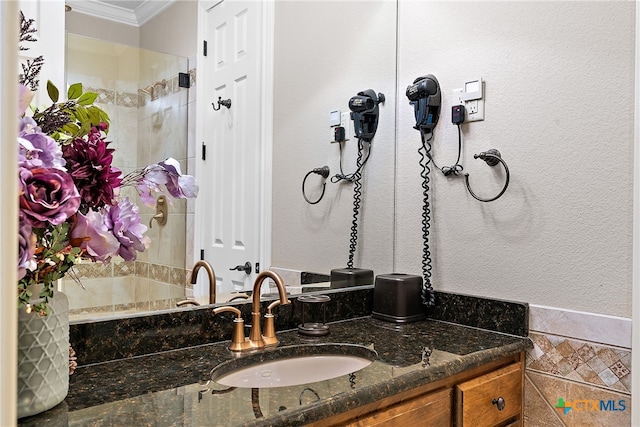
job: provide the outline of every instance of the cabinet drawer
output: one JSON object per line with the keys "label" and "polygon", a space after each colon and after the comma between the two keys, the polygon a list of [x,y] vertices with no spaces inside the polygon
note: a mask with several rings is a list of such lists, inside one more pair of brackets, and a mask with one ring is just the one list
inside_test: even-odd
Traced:
{"label": "cabinet drawer", "polygon": [[[487,427],[497,425],[520,415],[522,410],[522,372],[520,363],[516,363],[455,386],[457,403],[456,414],[456,427]],[[498,402],[501,397],[504,401],[504,406],[502,410],[498,409],[499,405],[493,402]]]}
{"label": "cabinet drawer", "polygon": [[437,427],[450,427],[451,421],[452,389],[446,389],[441,391],[431,393],[427,395],[418,397],[395,405],[359,419],[347,425],[347,427],[371,427],[375,426],[394,427],[420,426]]}

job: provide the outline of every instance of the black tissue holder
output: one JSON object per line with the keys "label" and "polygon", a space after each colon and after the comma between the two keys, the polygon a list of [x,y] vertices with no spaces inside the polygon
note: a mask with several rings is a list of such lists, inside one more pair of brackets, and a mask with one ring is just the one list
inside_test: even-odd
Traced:
{"label": "black tissue holder", "polygon": [[396,323],[408,323],[422,320],[427,316],[421,304],[422,279],[420,276],[396,273],[376,275],[374,288],[372,317],[379,320]]}
{"label": "black tissue holder", "polygon": [[370,285],[374,280],[374,273],[371,269],[355,268],[342,268],[331,270],[330,277],[331,284],[330,285],[331,288],[341,288],[364,285]]}

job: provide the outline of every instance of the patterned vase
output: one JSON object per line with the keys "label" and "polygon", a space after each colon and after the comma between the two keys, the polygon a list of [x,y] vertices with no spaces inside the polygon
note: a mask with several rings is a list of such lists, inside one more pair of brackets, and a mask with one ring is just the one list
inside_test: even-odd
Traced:
{"label": "patterned vase", "polygon": [[[50,316],[42,317],[35,313],[26,313],[24,309],[18,310],[18,383],[17,410],[19,418],[37,414],[54,407],[64,400],[68,392],[69,382],[69,312],[67,296],[63,292],[54,291],[54,297],[48,302],[52,310]],[[40,290],[34,289],[33,295],[38,295]],[[34,304],[39,300],[35,299]]]}

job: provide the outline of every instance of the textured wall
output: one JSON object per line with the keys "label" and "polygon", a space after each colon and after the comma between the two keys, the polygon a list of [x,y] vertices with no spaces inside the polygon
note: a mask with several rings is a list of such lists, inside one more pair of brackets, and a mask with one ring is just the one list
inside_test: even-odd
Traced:
{"label": "textured wall", "polygon": [[[396,81],[389,55],[393,48],[392,22],[375,21],[375,7],[393,14],[395,5],[388,1],[349,11],[350,3],[308,3],[282,2],[276,4],[276,65],[275,80],[273,265],[325,272],[346,262],[352,188],[328,184],[325,199],[317,206],[307,206],[300,194],[300,183],[305,172],[326,163],[337,170],[337,146],[326,146],[326,113],[335,106],[343,107],[353,91],[368,87],[385,92],[388,99],[365,179],[366,202],[361,223],[360,266],[373,268],[376,273],[392,271],[419,274],[422,245],[420,217],[422,204],[417,151],[420,142],[403,89],[418,76],[433,72],[439,79],[443,92],[443,114],[434,143],[434,155],[439,164],[448,165],[456,159],[457,131],[449,122],[454,90],[466,79],[479,76],[485,80],[485,121],[463,125],[463,164],[476,193],[484,197],[498,193],[505,173],[473,158],[473,154],[494,147],[500,149],[512,172],[508,191],[500,200],[486,204],[474,200],[466,191],[463,179],[432,174],[432,247],[435,287],[440,290],[527,301],[536,304],[631,317],[631,268],[634,51],[634,2],[420,2],[400,1],[399,23],[397,136],[393,134],[391,90]],[[306,36],[322,29],[331,18],[341,30],[359,22],[360,37],[346,37],[347,29],[320,37]],[[367,28],[375,28],[378,36],[362,35]],[[388,210],[396,193],[395,211]],[[391,165],[397,147],[396,166]]]}
{"label": "textured wall", "polygon": [[[395,3],[387,1],[365,3],[359,2],[275,2],[275,42],[272,265],[328,274],[332,268],[346,268],[352,213],[353,185],[327,183],[324,199],[318,205],[309,205],[304,201],[300,185],[306,173],[314,168],[329,165],[332,176],[339,171],[339,145],[330,143],[329,112],[337,108],[348,113],[348,100],[362,90],[370,89],[386,94],[386,103],[380,106],[380,122],[363,179],[364,194],[360,218],[358,248],[353,266],[373,269],[377,273],[392,272],[393,242],[393,187],[395,136]],[[350,141],[345,143],[344,173],[354,172],[357,143],[351,131]],[[313,199],[319,196],[320,178],[314,174],[307,181],[308,196]]]}
{"label": "textured wall", "polygon": [[[631,2],[400,2],[399,49],[399,92],[417,76],[433,72],[443,88],[443,115],[436,134],[433,153],[438,162],[447,165],[455,161],[458,134],[450,121],[451,91],[468,78],[480,76],[486,81],[485,121],[463,125],[463,164],[476,193],[487,196],[497,193],[505,177],[500,168],[490,169],[483,161],[473,159],[473,154],[494,147],[501,151],[511,170],[511,183],[504,197],[492,203],[477,202],[466,191],[463,179],[433,174],[433,233],[434,287],[441,290],[525,301],[534,304],[631,317],[632,208],[635,4]],[[419,138],[409,106],[400,98],[398,114],[398,183],[396,262],[397,271],[419,273],[422,241],[419,234],[421,205],[417,149]]]}

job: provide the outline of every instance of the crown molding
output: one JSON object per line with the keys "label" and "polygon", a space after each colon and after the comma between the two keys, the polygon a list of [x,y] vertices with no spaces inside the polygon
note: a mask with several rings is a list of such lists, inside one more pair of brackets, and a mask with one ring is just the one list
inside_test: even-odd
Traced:
{"label": "crown molding", "polygon": [[140,6],[133,10],[95,0],[66,0],[66,3],[71,6],[73,11],[80,13],[129,25],[138,27],[144,24],[171,5],[176,0],[166,0],[162,1],[154,0],[145,0]]}

